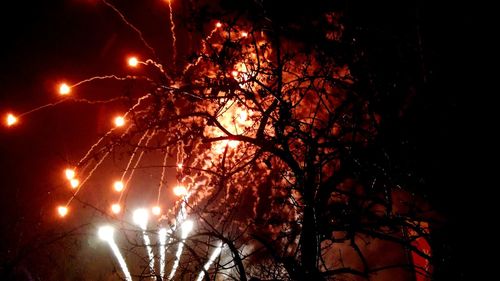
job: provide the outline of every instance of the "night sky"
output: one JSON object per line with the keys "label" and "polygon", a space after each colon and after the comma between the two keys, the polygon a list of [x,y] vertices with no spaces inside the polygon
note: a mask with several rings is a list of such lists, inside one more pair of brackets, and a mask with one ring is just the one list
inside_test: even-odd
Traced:
{"label": "night sky", "polygon": [[[20,113],[44,104],[57,101],[56,86],[61,80],[76,81],[96,75],[115,73],[121,74],[128,73],[123,59],[130,53],[148,56],[147,51],[134,36],[110,10],[97,0],[54,0],[50,1],[11,1],[0,8],[0,33],[2,37],[0,57],[0,114],[10,111]],[[61,172],[67,164],[78,160],[99,135],[107,131],[106,122],[123,107],[118,104],[105,107],[67,103],[31,114],[12,129],[0,128],[0,263],[10,259],[29,241],[42,231],[56,228],[58,223],[53,207],[68,198]],[[462,37],[471,32],[464,15],[465,8],[443,4],[435,5],[425,2],[424,29],[431,59],[439,77],[425,98],[438,100],[429,103],[423,113],[427,116],[417,128],[418,132],[433,134],[422,138],[423,153],[418,161],[425,163],[429,184],[434,190],[429,198],[447,217],[448,223],[443,232],[443,238],[449,242],[448,253],[453,260],[452,267],[463,268],[469,254],[459,247],[469,237],[461,230],[463,218],[469,218],[479,196],[466,191],[475,178],[467,166],[474,165],[474,152],[465,148],[471,146],[470,136],[475,130],[468,117],[463,115],[464,95],[470,92],[471,85],[467,84],[467,73],[461,70],[470,68],[472,42]],[[170,44],[167,33],[160,31],[155,35],[152,27],[164,24],[160,29],[167,29],[167,11],[153,5],[143,13],[152,13],[166,21],[151,22],[144,27],[157,46]],[[86,97],[110,97],[124,90],[124,86],[116,83],[100,83],[79,88],[77,95],[85,93]],[[168,57],[168,50],[160,51],[160,57]],[[141,11],[134,10],[137,19],[141,20]],[[467,219],[471,226],[476,226],[475,220]],[[464,275],[455,271],[457,278]],[[467,209],[464,204],[472,201]]]}

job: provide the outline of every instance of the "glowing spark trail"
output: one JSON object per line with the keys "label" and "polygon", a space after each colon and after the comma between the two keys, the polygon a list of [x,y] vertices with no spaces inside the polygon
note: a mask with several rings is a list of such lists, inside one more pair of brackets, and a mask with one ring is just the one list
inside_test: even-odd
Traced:
{"label": "glowing spark trail", "polygon": [[151,247],[151,243],[146,231],[147,227],[148,219],[148,213],[146,209],[144,209],[140,208],[140,209],[135,210],[133,214],[133,220],[135,224],[139,226],[142,230],[143,236],[143,238],[147,252],[148,252],[149,260],[150,273],[154,276],[154,257],[153,252]]}
{"label": "glowing spark trail", "polygon": [[205,265],[204,264],[203,270],[201,270],[196,281],[202,281],[203,277],[204,277],[205,273],[210,267],[215,260],[220,254],[222,250],[223,246],[223,243],[221,242],[220,241],[219,245],[214,251]]}
{"label": "glowing spark trail", "polygon": [[162,280],[163,280],[165,273],[166,250],[167,230],[166,228],[165,228],[161,228],[159,231],[158,236],[159,234],[159,238],[160,246],[159,244],[160,262],[160,275]]}
{"label": "glowing spark trail", "polygon": [[164,160],[163,158],[162,173],[160,179],[160,181],[158,189],[157,203],[155,204],[159,205],[161,192],[161,189],[164,182],[166,171],[166,166],[168,157],[168,153],[165,153]]}
{"label": "glowing spark trail", "polygon": [[68,95],[70,93],[71,89],[66,83],[62,83],[59,88],[59,94],[63,96]]}
{"label": "glowing spark trail", "polygon": [[123,22],[127,25],[138,34],[139,37],[142,42],[151,52],[154,56],[156,58],[157,56],[155,50],[149,44],[145,39],[141,31],[127,20],[125,16],[120,11],[120,10],[106,0],[102,0],[103,3],[112,9],[115,13],[119,15]]}
{"label": "glowing spark trail", "polygon": [[[117,128],[115,127],[111,129],[93,145],[90,148],[87,152],[80,160],[76,166],[80,166],[90,155],[97,146],[108,136],[113,133],[113,131]],[[131,112],[140,105],[142,101],[151,96],[151,94],[147,94],[138,99],[136,103],[128,110],[126,114],[123,115],[124,118]],[[122,137],[133,127],[131,126],[127,128],[127,130],[122,134],[121,138]]]}
{"label": "glowing spark trail", "polygon": [[173,18],[173,11],[171,3],[172,0],[167,0],[169,8],[169,13],[170,23],[172,38],[172,49],[173,59],[172,63],[174,66],[175,67],[177,57],[176,44],[175,25]]}
{"label": "glowing spark trail", "polygon": [[[214,34],[222,25],[220,22],[217,22],[217,23],[208,36],[203,40],[202,39],[202,44],[201,53],[204,54],[206,53],[207,43],[212,37]],[[183,73],[184,74],[192,67],[198,65],[202,58],[201,54],[197,59],[195,63],[190,63],[184,68]]]}
{"label": "glowing spark trail", "polygon": [[189,220],[182,222],[181,229],[181,241],[178,245],[178,248],[176,254],[174,263],[172,267],[172,270],[168,278],[168,280],[170,280],[174,277],[179,264],[185,241],[187,237],[193,228],[193,222]]}
{"label": "glowing spark trail", "polygon": [[114,228],[110,226],[102,226],[104,227],[100,227],[98,231],[98,235],[103,241],[107,242],[119,263],[120,266],[125,276],[125,280],[130,281],[132,281],[132,278],[128,269],[125,261],[121,253],[114,240],[113,236],[114,232]]}

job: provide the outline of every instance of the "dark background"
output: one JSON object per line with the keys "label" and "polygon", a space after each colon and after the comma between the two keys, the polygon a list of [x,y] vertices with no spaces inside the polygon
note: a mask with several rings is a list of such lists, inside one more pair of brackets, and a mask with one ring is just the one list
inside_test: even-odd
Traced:
{"label": "dark background", "polygon": [[[487,247],[490,241],[485,239],[488,227],[483,222],[488,216],[483,214],[480,206],[487,207],[493,186],[484,184],[485,178],[479,157],[488,145],[482,141],[484,134],[481,125],[484,100],[481,94],[483,81],[478,79],[476,61],[481,60],[482,46],[482,26],[477,24],[480,9],[452,2],[438,4],[433,1],[418,1],[408,6],[392,2],[366,4],[366,15],[367,19],[392,28],[398,33],[406,21],[408,7],[416,5],[420,6],[426,61],[434,71],[433,84],[421,94],[423,102],[419,114],[420,118],[414,129],[419,136],[419,152],[416,160],[426,179],[427,195],[436,208],[446,219],[446,225],[435,235],[439,259],[438,280],[475,280],[485,272],[486,264],[474,265],[481,258],[475,250]],[[99,1],[83,0],[55,1],[13,1],[1,5],[0,28],[1,39],[0,66],[0,114],[12,110],[19,113],[58,99],[54,86],[61,80],[76,81],[99,74],[125,73],[123,57],[131,53],[146,53],[135,36],[118,19],[112,12]],[[53,207],[67,198],[60,173],[67,163],[77,160],[106,128],[103,124],[112,116],[113,108],[67,103],[32,114],[11,129],[0,127],[0,271],[7,271],[15,264],[17,257],[25,257],[23,251],[31,252],[32,248],[26,246],[44,231],[57,228],[58,222]],[[110,95],[121,90],[120,86],[105,83],[97,86],[82,87],[80,93],[97,97]],[[146,11],[164,18],[163,22],[151,21],[151,25],[166,24],[160,28],[167,29],[167,15],[164,5]],[[167,39],[157,39],[156,45],[171,44]],[[354,5],[365,5],[354,1]]]}

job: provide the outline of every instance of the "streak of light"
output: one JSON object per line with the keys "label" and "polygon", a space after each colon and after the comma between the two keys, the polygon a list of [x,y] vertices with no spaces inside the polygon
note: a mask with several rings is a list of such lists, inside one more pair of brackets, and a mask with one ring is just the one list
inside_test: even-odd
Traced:
{"label": "streak of light", "polygon": [[151,243],[146,231],[149,217],[148,212],[146,209],[141,208],[137,209],[133,212],[133,222],[137,225],[142,229],[143,237],[143,238],[148,255],[149,259],[149,264],[150,272],[153,276],[154,274],[154,257],[153,252],[151,247]]}
{"label": "streak of light", "polygon": [[157,203],[156,204],[158,205],[160,200],[161,190],[162,187],[165,179],[166,171],[166,166],[168,158],[168,153],[165,153],[162,165],[162,171],[160,179],[160,181],[158,189]]}
{"label": "streak of light", "polygon": [[141,31],[131,23],[130,23],[121,11],[113,5],[107,1],[106,0],[102,0],[103,3],[109,7],[120,17],[122,21],[138,34],[139,37],[142,42],[151,52],[156,58],[157,56],[155,51],[145,39]]}
{"label": "streak of light", "polygon": [[[208,40],[210,40],[219,27],[217,23],[215,26],[207,37],[203,40],[202,39],[202,44],[201,53],[204,54],[206,53],[207,45]],[[183,73],[184,74],[192,67],[198,65],[202,58],[202,56],[198,56],[198,57],[195,63],[190,63],[184,68]],[[219,23],[221,26],[223,25]]]}
{"label": "streak of light", "polygon": [[110,151],[109,151],[105,153],[105,154],[94,167],[89,173],[86,178],[82,181],[78,188],[73,195],[68,201],[67,205],[69,205],[72,201],[77,195],[84,185],[97,169],[104,161],[106,158],[110,153]]}
{"label": "streak of light", "polygon": [[123,272],[125,276],[125,280],[130,281],[132,281],[132,278],[127,266],[127,265],[119,249],[114,240],[114,228],[110,226],[103,226],[99,228],[98,233],[99,238],[108,243],[113,253],[118,261],[122,271]]}
{"label": "streak of light", "polygon": [[172,36],[172,54],[173,58],[172,62],[175,67],[177,57],[176,42],[175,28],[175,24],[173,18],[173,11],[171,3],[171,0],[167,0],[169,9],[170,29]]}
{"label": "streak of light", "polygon": [[179,264],[185,241],[190,232],[192,231],[193,227],[193,222],[189,220],[182,222],[181,229],[181,241],[178,245],[178,248],[175,256],[175,260],[172,267],[172,270],[169,275],[168,280],[170,280],[174,277]]}
{"label": "streak of light", "polygon": [[159,247],[160,259],[160,275],[162,279],[163,280],[165,273],[166,250],[167,230],[166,228],[161,228],[158,233],[159,237],[159,241],[160,243]]}
{"label": "streak of light", "polygon": [[202,281],[203,277],[204,277],[205,273],[210,267],[215,260],[220,254],[222,250],[223,246],[223,244],[224,243],[220,242],[216,249],[212,252],[212,254],[209,259],[205,264],[203,268],[203,270],[201,270],[196,281]]}
{"label": "streak of light", "polygon": [[[79,161],[77,166],[80,166],[90,155],[97,146],[107,137],[112,134],[115,129],[116,128],[112,128],[102,137],[95,143],[94,143],[83,157]],[[125,118],[125,117],[137,107],[141,104],[142,101],[151,96],[151,94],[146,94],[138,99],[136,103],[131,107],[123,117]],[[125,132],[123,133],[121,137],[122,137],[128,133],[128,132],[132,127],[133,126],[129,126]]]}
{"label": "streak of light", "polygon": [[[133,167],[127,180],[125,183],[125,187],[128,187],[131,180],[145,152],[145,150],[143,150],[139,155],[136,162]],[[149,143],[153,137],[155,133],[155,131],[154,131],[148,136],[148,134],[149,130],[147,130],[139,142],[138,141],[137,147],[134,151],[134,155],[131,156],[131,160],[134,157],[135,153],[141,144],[144,138],[147,136],[148,138],[146,139],[145,146],[147,147]],[[119,201],[121,201],[123,194],[122,192],[120,195]],[[125,170],[124,175],[125,173],[128,170]],[[123,180],[123,175],[122,178]]]}

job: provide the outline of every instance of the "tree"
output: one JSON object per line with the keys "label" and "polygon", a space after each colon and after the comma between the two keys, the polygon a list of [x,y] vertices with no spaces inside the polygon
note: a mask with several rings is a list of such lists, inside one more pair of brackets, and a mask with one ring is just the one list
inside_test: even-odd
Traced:
{"label": "tree", "polygon": [[[147,88],[147,94],[138,96],[127,93],[122,97],[131,105],[124,116],[126,125],[112,129],[99,140],[75,166],[81,182],[73,197],[79,200],[79,191],[97,169],[123,169],[122,180],[126,179],[123,202],[128,202],[127,193],[134,184],[133,172],[144,168],[160,174],[159,191],[166,185],[165,173],[175,172],[177,183],[187,188],[187,194],[158,221],[161,226],[170,228],[171,243],[184,245],[186,250],[180,260],[176,278],[193,280],[213,250],[220,248],[223,253],[205,270],[205,277],[240,280],[383,280],[388,278],[406,280],[431,273],[428,267],[414,263],[413,257],[423,258],[424,264],[432,259],[428,251],[429,223],[435,214],[428,215],[429,205],[415,193],[416,181],[411,165],[397,155],[410,149],[412,144],[404,145],[405,135],[399,134],[412,110],[414,97],[425,82],[426,74],[418,43],[393,38],[363,25],[358,8],[347,3],[325,3],[312,1],[307,8],[290,4],[285,14],[281,3],[258,1],[207,3],[196,1],[180,4],[187,11],[176,18],[190,30],[192,54],[185,61],[183,52],[176,52],[175,43],[169,63],[162,62],[141,31],[131,24],[115,6],[103,1],[122,17],[143,42],[154,58],[138,62],[144,73],[124,77],[108,76],[90,78],[125,80]],[[182,224],[188,216],[195,222],[195,229],[189,237],[182,238]],[[141,236],[130,240],[132,248],[142,244]],[[146,265],[152,256],[142,254]]]}

